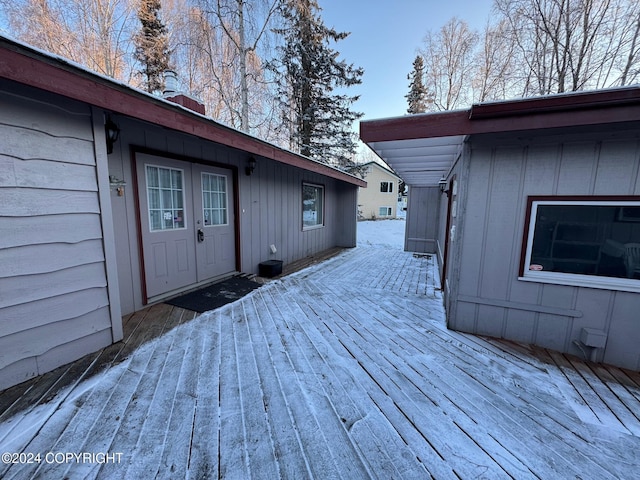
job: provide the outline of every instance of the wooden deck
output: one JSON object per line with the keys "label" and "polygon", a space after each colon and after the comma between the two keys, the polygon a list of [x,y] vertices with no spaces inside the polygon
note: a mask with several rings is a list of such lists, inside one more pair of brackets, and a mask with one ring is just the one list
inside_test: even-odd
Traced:
{"label": "wooden deck", "polygon": [[[587,362],[546,350],[447,331],[433,259],[385,248],[361,247],[267,284],[235,303],[195,318],[195,313],[160,304],[125,319],[125,341],[19,388],[7,390],[0,397],[0,451],[42,455],[39,463],[0,464],[0,478],[239,478],[348,478],[412,479],[433,478],[637,479],[640,468],[640,373]],[[99,461],[102,457],[45,462],[48,452],[110,454],[115,461]]]}

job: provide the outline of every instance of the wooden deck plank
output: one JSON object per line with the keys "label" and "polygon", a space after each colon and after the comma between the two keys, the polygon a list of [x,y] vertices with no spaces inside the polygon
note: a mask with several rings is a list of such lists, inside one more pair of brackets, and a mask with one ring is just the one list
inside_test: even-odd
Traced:
{"label": "wooden deck plank", "polygon": [[108,476],[118,472],[122,474],[130,464],[139,463],[135,448],[139,443],[146,418],[155,417],[152,405],[163,368],[167,361],[167,356],[175,339],[175,335],[168,335],[158,341],[144,345],[131,357],[125,362],[118,365],[114,372],[121,372],[121,378],[113,389],[112,401],[105,406],[105,416],[96,418],[102,418],[109,421],[98,422],[85,448],[89,448],[98,438],[102,442],[93,448],[104,448],[108,451],[122,453],[122,460],[124,467],[112,463],[104,465],[100,472],[100,476]]}
{"label": "wooden deck plank", "polygon": [[245,428],[242,407],[242,393],[237,368],[234,368],[240,360],[237,355],[235,341],[233,335],[233,325],[234,319],[228,314],[220,315],[221,327],[220,375],[219,379],[220,385],[220,433],[219,456],[220,460],[219,469],[219,478],[250,478],[249,466],[245,446]]}
{"label": "wooden deck plank", "polygon": [[[171,471],[162,461],[165,452],[171,449],[174,453],[188,445],[191,431],[190,425],[184,429],[180,428],[170,429],[171,421],[176,414],[176,408],[184,407],[180,401],[183,397],[178,395],[181,378],[180,374],[189,358],[188,353],[192,348],[191,342],[195,334],[193,324],[189,324],[182,329],[179,335],[173,335],[173,340],[166,353],[149,409],[150,412],[164,412],[164,415],[150,415],[145,418],[135,449],[138,455],[155,459],[155,463],[150,462],[146,465],[141,462],[131,462],[130,467],[125,474],[125,478],[141,478],[147,475],[155,478],[158,471]],[[184,463],[176,468],[181,469]],[[187,368],[194,368],[190,364]],[[193,418],[187,415],[187,419]]]}
{"label": "wooden deck plank", "polygon": [[[494,403],[503,398],[509,402],[497,408],[505,411],[522,412],[527,417],[518,417],[525,421],[524,430],[539,432],[542,437],[547,439],[546,443],[553,444],[554,438],[561,438],[562,442],[557,444],[555,451],[564,452],[565,458],[576,458],[570,463],[578,465],[593,465],[594,471],[601,467],[605,469],[610,468],[615,469],[615,464],[611,465],[609,458],[618,457],[620,461],[624,461],[624,456],[612,451],[607,453],[611,456],[596,460],[586,459],[580,452],[590,445],[590,438],[594,435],[587,428],[581,427],[576,414],[571,406],[562,405],[547,387],[554,388],[557,382],[548,376],[548,381],[544,381],[545,375],[536,375],[534,370],[520,378],[509,376],[502,382],[500,377],[488,376],[483,373],[488,370],[480,364],[476,366],[465,366],[463,372],[483,384],[487,389],[492,390],[494,394],[485,396],[488,401]],[[535,389],[529,388],[530,384],[540,386]],[[599,447],[606,451],[604,443]],[[462,386],[461,393],[467,388]],[[478,354],[477,359],[484,358]],[[481,396],[477,401],[483,401]],[[504,391],[497,388],[502,387]]]}
{"label": "wooden deck plank", "polygon": [[[324,380],[323,386],[334,409],[355,443],[361,451],[369,452],[367,459],[371,470],[395,479],[403,471],[406,475],[413,471],[413,476],[426,475],[424,467],[417,463],[399,437],[394,436],[392,430],[377,428],[372,428],[374,418],[379,418],[378,427],[383,424],[379,411],[371,401],[364,388],[351,373],[350,369],[344,364],[356,366],[351,360],[345,360],[347,353],[332,334],[326,335],[326,324],[322,322],[305,321],[296,323],[296,327],[305,334],[298,336],[301,347],[308,352],[313,352],[318,360],[314,362],[315,374]],[[284,300],[279,289],[275,288],[265,295],[271,295],[273,302],[289,306],[290,310],[289,318],[307,318],[317,315],[317,311],[306,310],[296,303]],[[358,429],[352,428],[357,424]]]}
{"label": "wooden deck plank", "polygon": [[[638,426],[640,423],[640,398],[638,398],[626,387],[618,382],[610,370],[601,365],[590,365],[590,368],[611,391],[615,397],[612,402],[613,404],[617,401],[628,410],[622,415],[624,424],[634,435],[639,436]],[[635,390],[640,394],[640,388]]]}
{"label": "wooden deck plank", "polygon": [[[445,413],[440,410],[440,405],[425,391],[419,389],[401,370],[405,367],[395,363],[384,355],[378,353],[382,345],[360,325],[357,330],[346,320],[341,327],[340,338],[344,341],[351,340],[351,351],[358,351],[358,359],[363,367],[390,397],[399,408],[446,461],[450,461],[458,455],[458,449],[462,450],[469,462],[456,468],[456,472],[465,478],[476,477],[482,472],[493,478],[506,478],[505,465],[500,465],[495,458],[507,457],[508,453],[499,448],[500,452],[488,452],[479,442],[478,438],[471,438],[462,426],[453,420],[449,412]],[[364,351],[358,346],[365,344],[371,346]],[[417,416],[412,412],[421,412]],[[452,449],[452,445],[456,445],[456,450]]]}
{"label": "wooden deck plank", "polygon": [[[342,478],[370,478],[370,474],[367,466],[362,460],[357,449],[350,438],[339,415],[335,414],[335,407],[330,401],[323,383],[318,377],[314,368],[319,358],[316,352],[304,349],[304,333],[295,318],[287,314],[288,305],[282,305],[277,302],[267,302],[267,306],[272,316],[281,319],[276,327],[280,336],[282,344],[288,347],[288,356],[293,365],[306,402],[312,410],[327,412],[319,423],[321,427],[321,434],[326,443],[324,456],[334,459],[333,462],[342,466],[338,473]],[[310,461],[313,465],[314,458],[310,455]],[[319,471],[325,471],[323,466]],[[305,447],[309,445],[305,441]]]}
{"label": "wooden deck plank", "polygon": [[[34,429],[24,440],[10,434],[24,452],[104,450],[123,453],[122,464],[46,465],[0,465],[0,478],[112,478],[157,476],[163,478],[438,478],[633,478],[640,467],[640,438],[637,427],[640,410],[640,374],[553,353],[543,349],[448,331],[444,325],[442,305],[432,258],[374,247],[344,251],[324,263],[268,283],[238,302],[194,318],[193,312],[158,304],[125,318],[125,339],[120,343],[61,371],[63,379],[39,378],[4,398],[4,417],[0,412],[0,447],[7,446],[7,434],[20,425]],[[40,402],[32,408],[24,408],[24,399]]]}
{"label": "wooden deck plank", "polygon": [[[331,307],[327,304],[322,305],[319,300],[313,304],[313,309],[323,313],[321,317],[326,321],[333,320],[332,326],[340,330],[339,337],[343,343],[350,338],[349,351],[353,354],[356,350],[359,354],[355,357],[364,369],[365,368],[376,384],[380,385],[384,391],[401,391],[404,395],[392,399],[404,412],[408,416],[407,412],[417,409],[411,405],[416,401],[422,402],[426,398],[421,395],[411,395],[416,393],[411,384],[403,379],[391,378],[396,367],[385,359],[372,357],[372,352],[376,352],[381,345],[376,342],[371,343],[363,336],[365,327],[361,324],[357,330],[351,325],[353,318],[342,318],[355,308],[357,303],[352,300],[348,309],[343,310],[344,305],[335,305],[333,301]],[[441,442],[447,435],[451,436],[451,432],[442,430],[432,435],[434,439],[432,443]],[[455,439],[462,444],[469,441],[464,434]],[[367,351],[360,350],[358,345],[368,345]],[[440,452],[449,449],[447,445],[442,444]],[[428,404],[420,403],[420,409],[428,408]],[[412,423],[420,423],[419,419],[412,418]],[[470,441],[467,448],[475,448]],[[403,409],[402,406],[405,402],[410,405]],[[380,369],[379,364],[383,364],[386,368]]]}
{"label": "wooden deck plank", "polygon": [[[469,411],[461,408],[458,400],[454,401],[440,390],[449,388],[447,383],[440,382],[439,387],[434,384],[434,375],[424,375],[428,370],[421,368],[422,363],[413,362],[418,357],[424,362],[423,355],[408,355],[399,342],[392,342],[387,345],[381,357],[393,367],[387,370],[396,383],[407,380],[412,386],[416,402],[426,398],[435,406],[439,415],[444,414],[451,418],[456,425],[471,438],[493,459],[499,458],[498,463],[514,477],[519,478],[532,474],[530,471],[482,429],[478,427],[486,412],[474,411],[475,415],[469,415]],[[365,326],[352,317],[348,322],[361,334],[366,333],[365,343],[374,347],[372,351],[379,351],[384,345],[384,341],[378,337]]]}
{"label": "wooden deck plank", "polygon": [[190,332],[189,341],[185,347],[184,358],[179,374],[170,419],[167,423],[168,429],[163,451],[159,464],[157,476],[162,476],[166,471],[176,478],[187,478],[192,435],[194,428],[194,419],[196,408],[197,383],[201,373],[201,357],[204,341],[204,337],[194,323],[187,328]]}
{"label": "wooden deck plank", "polygon": [[202,347],[199,352],[199,375],[195,376],[196,385],[194,395],[195,404],[193,415],[188,421],[192,427],[191,437],[189,441],[189,449],[190,453],[187,463],[187,478],[198,480],[204,478],[219,478],[220,428],[220,392],[221,316],[219,311],[207,313],[197,320],[206,326],[201,333]]}
{"label": "wooden deck plank", "polygon": [[[612,415],[608,418],[615,419],[613,424],[607,423],[608,427],[619,429],[622,431],[636,435],[640,435],[640,423],[638,419],[619,397],[615,394],[613,389],[608,386],[601,379],[593,370],[583,362],[574,357],[566,357],[570,364],[585,382],[585,388],[590,388],[601,402],[601,408],[607,410]],[[602,423],[608,421],[599,414],[598,417]]]}
{"label": "wooden deck plank", "polygon": [[[258,471],[266,478],[280,478],[279,466],[275,452],[274,437],[268,415],[268,405],[262,385],[263,380],[257,367],[256,350],[263,350],[266,346],[261,343],[252,343],[249,333],[249,322],[254,323],[258,321],[252,302],[243,301],[237,303],[232,307],[233,329],[233,334],[237,356],[237,369],[240,389],[242,393],[240,401],[242,409],[243,423],[245,427],[245,436],[244,443],[250,471],[254,477]],[[269,378],[264,381],[273,381]]]}
{"label": "wooden deck plank", "polygon": [[272,435],[272,440],[281,478],[309,478],[311,474],[309,463],[302,442],[297,424],[289,403],[283,392],[283,382],[289,382],[293,375],[290,364],[286,362],[276,362],[274,350],[281,351],[283,347],[279,341],[271,343],[266,332],[271,321],[264,302],[265,300],[261,294],[256,294],[248,300],[253,308],[253,313],[247,322],[251,345],[263,344],[269,348],[253,348],[259,375],[261,379],[265,402],[265,406],[271,427]]}
{"label": "wooden deck plank", "polygon": [[[499,394],[501,392],[494,392],[494,394]],[[372,342],[368,342],[366,343],[370,343]],[[476,358],[478,357],[473,357]],[[397,342],[396,341],[396,343],[397,343]],[[497,396],[498,395],[496,395],[496,396]],[[450,413],[450,412],[449,411],[449,413]]]}
{"label": "wooden deck plank", "polygon": [[278,331],[278,326],[282,320],[282,312],[270,302],[265,302],[266,309],[261,311],[262,324],[265,332],[265,338],[270,346],[271,357],[280,370],[279,375],[283,380],[281,384],[283,394],[287,401],[288,408],[294,420],[293,425],[296,430],[303,451],[309,477],[314,478],[320,478],[324,475],[328,478],[340,478],[340,471],[332,460],[333,456],[323,431],[323,427],[311,406],[306,400],[307,390],[299,375],[303,370],[298,367],[298,353],[293,347],[295,343],[290,336]]}

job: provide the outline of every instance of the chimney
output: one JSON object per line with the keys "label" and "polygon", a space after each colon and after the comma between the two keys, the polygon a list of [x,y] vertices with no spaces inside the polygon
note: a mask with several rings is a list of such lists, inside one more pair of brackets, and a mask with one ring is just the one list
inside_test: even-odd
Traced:
{"label": "chimney", "polygon": [[186,94],[182,93],[179,89],[179,85],[177,73],[171,70],[165,70],[164,75],[165,87],[163,91],[163,98],[169,101],[180,105],[205,116],[206,112],[204,104],[198,100]]}

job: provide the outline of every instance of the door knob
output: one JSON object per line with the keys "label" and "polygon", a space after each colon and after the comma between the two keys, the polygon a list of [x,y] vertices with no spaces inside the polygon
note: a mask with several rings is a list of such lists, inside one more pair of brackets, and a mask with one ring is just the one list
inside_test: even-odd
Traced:
{"label": "door knob", "polygon": [[202,229],[198,229],[197,232],[197,240],[199,243],[204,242],[204,232]]}

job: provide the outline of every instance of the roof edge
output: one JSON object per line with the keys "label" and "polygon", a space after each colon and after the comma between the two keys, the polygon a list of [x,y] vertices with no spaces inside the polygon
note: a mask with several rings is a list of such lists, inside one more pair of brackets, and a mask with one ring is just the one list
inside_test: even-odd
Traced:
{"label": "roof edge", "polygon": [[101,108],[107,111],[145,121],[233,148],[239,149],[283,163],[359,186],[366,186],[366,182],[353,175],[326,164],[290,151],[261,139],[218,122],[210,118],[164,99],[137,89],[111,78],[101,75],[62,57],[43,51],[13,39],[0,35],[0,77]]}
{"label": "roof edge", "polygon": [[367,144],[378,142],[505,132],[547,129],[640,121],[640,85],[610,89],[575,92],[538,97],[476,104],[466,110],[447,111],[370,120],[360,122],[360,138]]}

